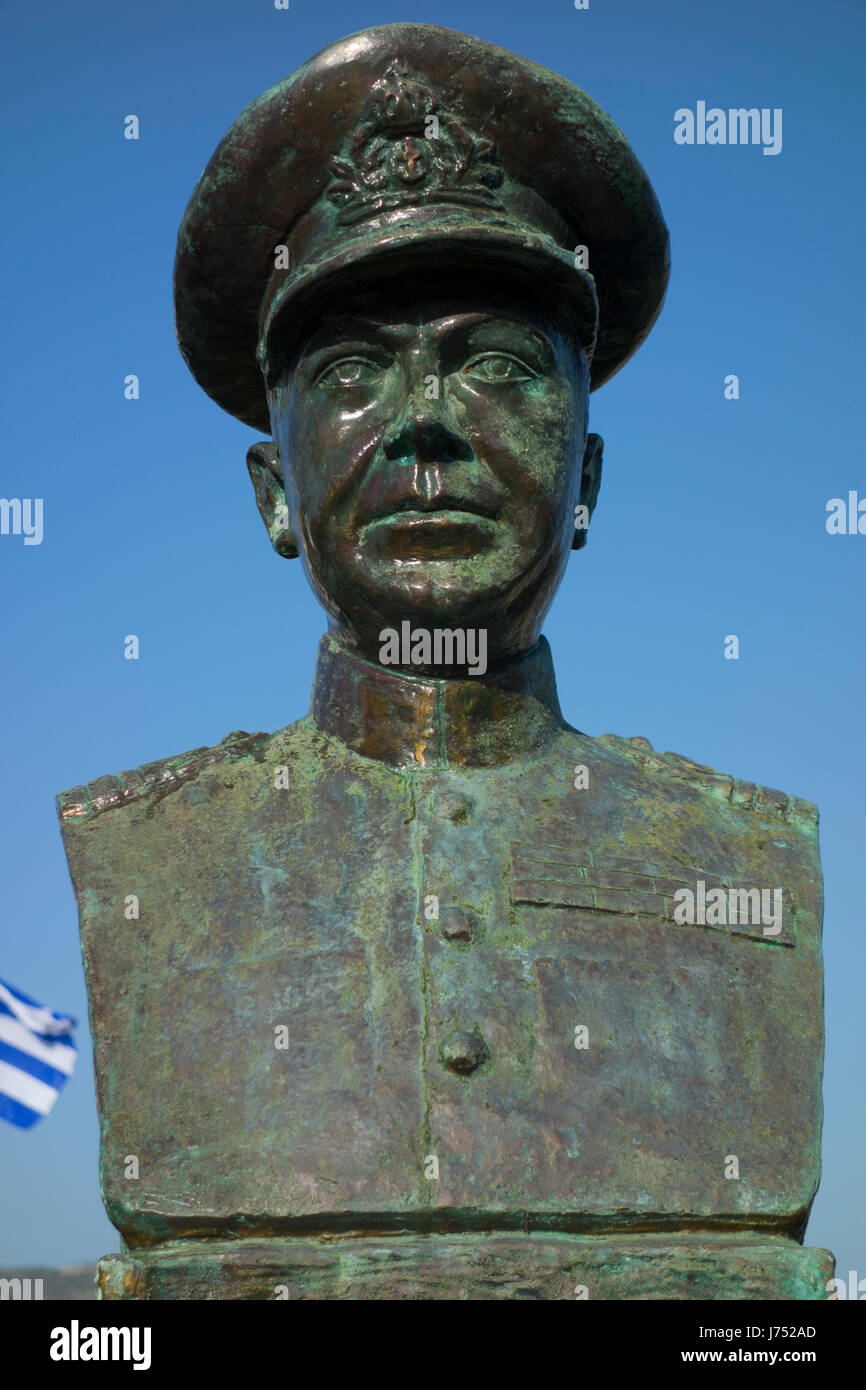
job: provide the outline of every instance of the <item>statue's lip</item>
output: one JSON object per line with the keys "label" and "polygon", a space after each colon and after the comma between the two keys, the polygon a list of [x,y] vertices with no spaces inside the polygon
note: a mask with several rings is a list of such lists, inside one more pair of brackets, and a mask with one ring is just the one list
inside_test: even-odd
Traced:
{"label": "statue's lip", "polygon": [[472,518],[497,519],[501,509],[485,502],[446,496],[427,500],[416,497],[408,498],[396,503],[389,503],[373,511],[365,520],[364,525],[385,520],[423,521],[438,515],[456,519],[462,517]]}

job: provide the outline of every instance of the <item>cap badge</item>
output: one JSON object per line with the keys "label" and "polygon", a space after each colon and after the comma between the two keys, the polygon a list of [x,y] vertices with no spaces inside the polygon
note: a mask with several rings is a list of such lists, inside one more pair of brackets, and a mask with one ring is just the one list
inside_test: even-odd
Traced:
{"label": "cap badge", "polygon": [[493,191],[503,183],[504,174],[494,142],[475,135],[452,114],[444,111],[435,92],[421,79],[392,64],[370,90],[357,126],[350,134],[340,156],[332,158],[329,166],[336,179],[326,194],[338,209],[337,224],[348,225],[407,204],[442,202],[501,208],[502,204]]}

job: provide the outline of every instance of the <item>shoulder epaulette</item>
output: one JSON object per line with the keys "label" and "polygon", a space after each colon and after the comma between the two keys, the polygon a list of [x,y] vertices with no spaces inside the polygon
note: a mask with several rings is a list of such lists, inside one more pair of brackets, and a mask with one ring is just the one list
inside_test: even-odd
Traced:
{"label": "shoulder epaulette", "polygon": [[145,764],[138,768],[99,778],[87,784],[60,793],[56,799],[61,820],[80,819],[126,804],[156,791],[160,793],[171,791],[178,785],[193,778],[202,770],[245,755],[257,756],[271,736],[261,732],[231,731],[215,746],[202,746],[183,754]]}
{"label": "shoulder epaulette", "polygon": [[813,803],[776,789],[763,787],[753,782],[746,782],[673,752],[657,753],[647,739],[639,736],[625,739],[607,733],[598,740],[627,754],[648,772],[659,772],[701,787],[720,799],[739,807],[761,811],[770,811],[789,823],[797,823],[810,827],[817,826],[819,819],[818,808]]}

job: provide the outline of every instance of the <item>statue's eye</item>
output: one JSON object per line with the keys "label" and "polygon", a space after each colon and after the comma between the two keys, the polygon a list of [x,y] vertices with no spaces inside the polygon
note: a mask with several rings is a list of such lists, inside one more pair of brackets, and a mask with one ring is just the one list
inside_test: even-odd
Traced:
{"label": "statue's eye", "polygon": [[509,384],[534,379],[537,374],[521,360],[509,354],[501,353],[486,353],[473,358],[463,367],[461,375],[489,384]]}
{"label": "statue's eye", "polygon": [[359,357],[349,357],[332,362],[321,371],[315,384],[343,387],[353,387],[367,384],[373,381],[380,370],[377,364],[371,360]]}

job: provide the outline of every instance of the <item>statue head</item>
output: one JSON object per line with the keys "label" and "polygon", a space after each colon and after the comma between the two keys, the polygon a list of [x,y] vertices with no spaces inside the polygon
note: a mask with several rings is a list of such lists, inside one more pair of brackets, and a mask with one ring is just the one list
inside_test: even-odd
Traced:
{"label": "statue head", "polygon": [[600,481],[601,440],[587,437],[589,367],[584,350],[557,309],[510,280],[464,280],[445,271],[417,289],[396,277],[372,280],[330,307],[296,350],[283,358],[277,342],[269,344],[272,445],[253,445],[248,460],[260,510],[278,551],[300,552],[312,586],[345,640],[374,660],[384,631],[408,619],[414,628],[472,628],[485,631],[487,664],[497,665],[534,645],[572,547],[583,543]]}
{"label": "statue head", "polygon": [[[259,509],[278,554],[300,557],[340,639],[375,662],[383,632],[409,620],[413,628],[484,630],[488,666],[505,663],[534,645],[572,550],[582,548],[600,487],[602,440],[588,432],[588,395],[633,353],[659,312],[667,275],[667,236],[650,185],[621,134],[585,94],[552,73],[482,41],[431,26],[403,24],[371,30],[332,46],[249,108],[226,136],[204,174],[181,227],[176,272],[179,340],[196,377],[228,410],[271,434],[247,453]],[[227,216],[229,205],[247,209],[243,227]]]}

